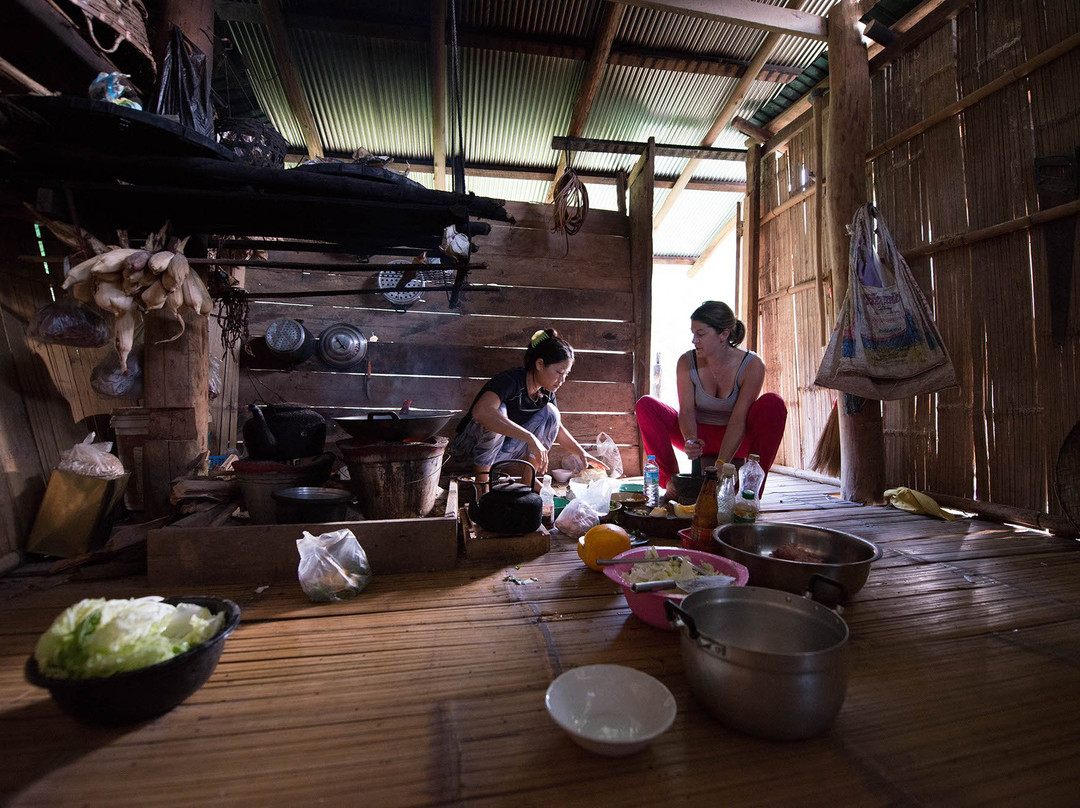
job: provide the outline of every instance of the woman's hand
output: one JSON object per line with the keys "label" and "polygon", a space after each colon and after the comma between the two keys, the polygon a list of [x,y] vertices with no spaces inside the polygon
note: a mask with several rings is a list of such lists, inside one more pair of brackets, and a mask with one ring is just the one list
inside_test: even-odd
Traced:
{"label": "woman's hand", "polygon": [[529,451],[528,461],[532,463],[538,476],[547,473],[549,458],[548,451],[535,435],[531,435],[528,441]]}
{"label": "woman's hand", "polygon": [[684,442],[684,450],[688,458],[692,460],[702,457],[705,441],[698,439],[691,439]]}
{"label": "woman's hand", "polygon": [[600,460],[586,453],[582,453],[582,458],[585,468],[592,468],[602,470],[606,472],[610,470],[607,464]]}

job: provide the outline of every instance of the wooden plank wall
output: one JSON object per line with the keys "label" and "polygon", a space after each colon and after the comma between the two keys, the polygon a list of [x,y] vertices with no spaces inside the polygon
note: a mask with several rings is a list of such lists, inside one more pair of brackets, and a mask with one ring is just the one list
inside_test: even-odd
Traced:
{"label": "wooden plank wall", "polygon": [[[1080,49],[1074,48],[867,162],[870,191],[902,253],[919,250],[909,263],[932,307],[960,379],[958,388],[883,405],[888,483],[1060,515],[1054,468],[1062,442],[1080,418],[1080,272],[1074,272],[1071,289],[1049,289],[1043,229],[1037,226],[964,246],[938,247],[935,242],[1008,222],[1038,210],[1034,166],[1037,157],[1075,154],[1080,141]],[[871,77],[871,150],[1080,32],[1080,13],[1074,0],[981,0],[960,11],[955,20]],[[799,168],[809,160],[812,126],[789,140],[788,153],[763,155],[761,297],[762,349],[769,367],[766,389],[781,390],[792,412],[782,454],[785,463],[805,467],[834,394],[809,387],[822,352],[810,324],[816,320],[808,274],[814,248],[812,199],[777,212],[798,189]],[[1052,295],[1070,296],[1070,323],[1064,347],[1053,344],[1049,310]]]}
{"label": "wooden plank wall", "polygon": [[[91,370],[112,347],[89,349],[43,344],[27,337],[27,327],[35,311],[52,300],[49,287],[62,281],[62,268],[52,265],[53,276],[46,275],[41,264],[19,260],[19,256],[38,254],[39,248],[29,221],[4,218],[0,223],[0,357],[3,371],[0,375],[0,401],[3,407],[0,422],[0,456],[3,460],[4,483],[0,487],[0,555],[23,548],[44,493],[50,473],[60,460],[60,454],[94,430],[103,438],[113,408],[134,406],[137,402],[98,396],[89,385]],[[43,232],[43,238],[48,255],[61,255],[70,251]]]}
{"label": "wooden plank wall", "polygon": [[[639,439],[634,415],[633,353],[634,327],[628,218],[609,211],[591,210],[581,231],[568,239],[551,231],[549,206],[507,203],[507,210],[516,220],[515,226],[493,221],[490,235],[477,237],[473,261],[487,263],[487,268],[473,271],[469,281],[490,291],[467,291],[460,307],[450,310],[445,292],[427,292],[422,301],[399,313],[380,295],[290,298],[286,301],[259,300],[259,292],[375,288],[375,273],[339,273],[247,268],[245,284],[251,295],[249,326],[253,337],[262,335],[271,321],[283,317],[299,318],[316,336],[331,323],[348,322],[379,338],[368,345],[372,377],[365,383],[364,367],[348,372],[332,372],[315,357],[287,372],[249,358],[240,378],[238,400],[241,416],[250,402],[298,401],[314,406],[328,416],[397,409],[410,398],[414,414],[459,413],[469,406],[485,380],[496,372],[520,364],[527,341],[538,328],[554,327],[575,347],[576,359],[571,377],[558,394],[567,427],[581,443],[594,443],[599,432],[609,433],[621,448],[627,473],[638,473]],[[454,417],[441,434],[451,435],[457,421]],[[329,439],[346,437],[334,424]],[[271,258],[295,257],[271,252]]]}

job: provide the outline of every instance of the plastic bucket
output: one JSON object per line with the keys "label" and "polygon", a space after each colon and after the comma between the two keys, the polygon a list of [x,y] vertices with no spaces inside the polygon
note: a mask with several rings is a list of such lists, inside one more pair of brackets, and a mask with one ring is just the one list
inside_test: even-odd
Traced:
{"label": "plastic bucket", "polygon": [[389,442],[361,445],[345,440],[338,443],[349,471],[352,489],[361,512],[367,519],[391,519],[425,517],[431,512],[437,498],[442,459],[449,441],[446,437],[437,436],[421,442]]}
{"label": "plastic bucket", "polygon": [[110,420],[110,425],[115,434],[117,455],[130,476],[123,497],[125,506],[132,511],[141,511],[144,507],[144,473],[143,448],[149,431],[150,410],[145,408],[122,408],[114,411]]}

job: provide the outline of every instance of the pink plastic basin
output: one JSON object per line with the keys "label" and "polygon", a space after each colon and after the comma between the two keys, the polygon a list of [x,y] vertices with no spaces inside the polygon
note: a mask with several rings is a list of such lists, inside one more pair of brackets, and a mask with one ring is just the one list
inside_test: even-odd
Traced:
{"label": "pink plastic basin", "polygon": [[[681,601],[687,594],[678,589],[666,590],[658,592],[638,593],[633,592],[623,576],[629,572],[634,561],[644,557],[649,546],[631,548],[615,557],[619,560],[626,560],[626,564],[605,566],[603,570],[605,575],[621,586],[632,613],[648,624],[664,630],[674,630],[674,626],[667,621],[663,605],[665,600]],[[659,556],[680,555],[699,565],[707,563],[720,574],[735,577],[734,586],[746,586],[749,576],[747,568],[739,563],[715,554],[670,546],[653,546]]]}

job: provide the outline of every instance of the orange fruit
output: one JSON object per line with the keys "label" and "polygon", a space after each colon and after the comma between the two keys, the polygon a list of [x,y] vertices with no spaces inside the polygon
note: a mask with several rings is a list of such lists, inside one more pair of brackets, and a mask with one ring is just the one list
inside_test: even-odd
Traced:
{"label": "orange fruit", "polygon": [[607,523],[601,523],[589,529],[578,541],[578,553],[587,566],[596,571],[602,571],[602,567],[596,563],[596,559],[612,558],[631,548],[631,539],[627,531],[618,525]]}

